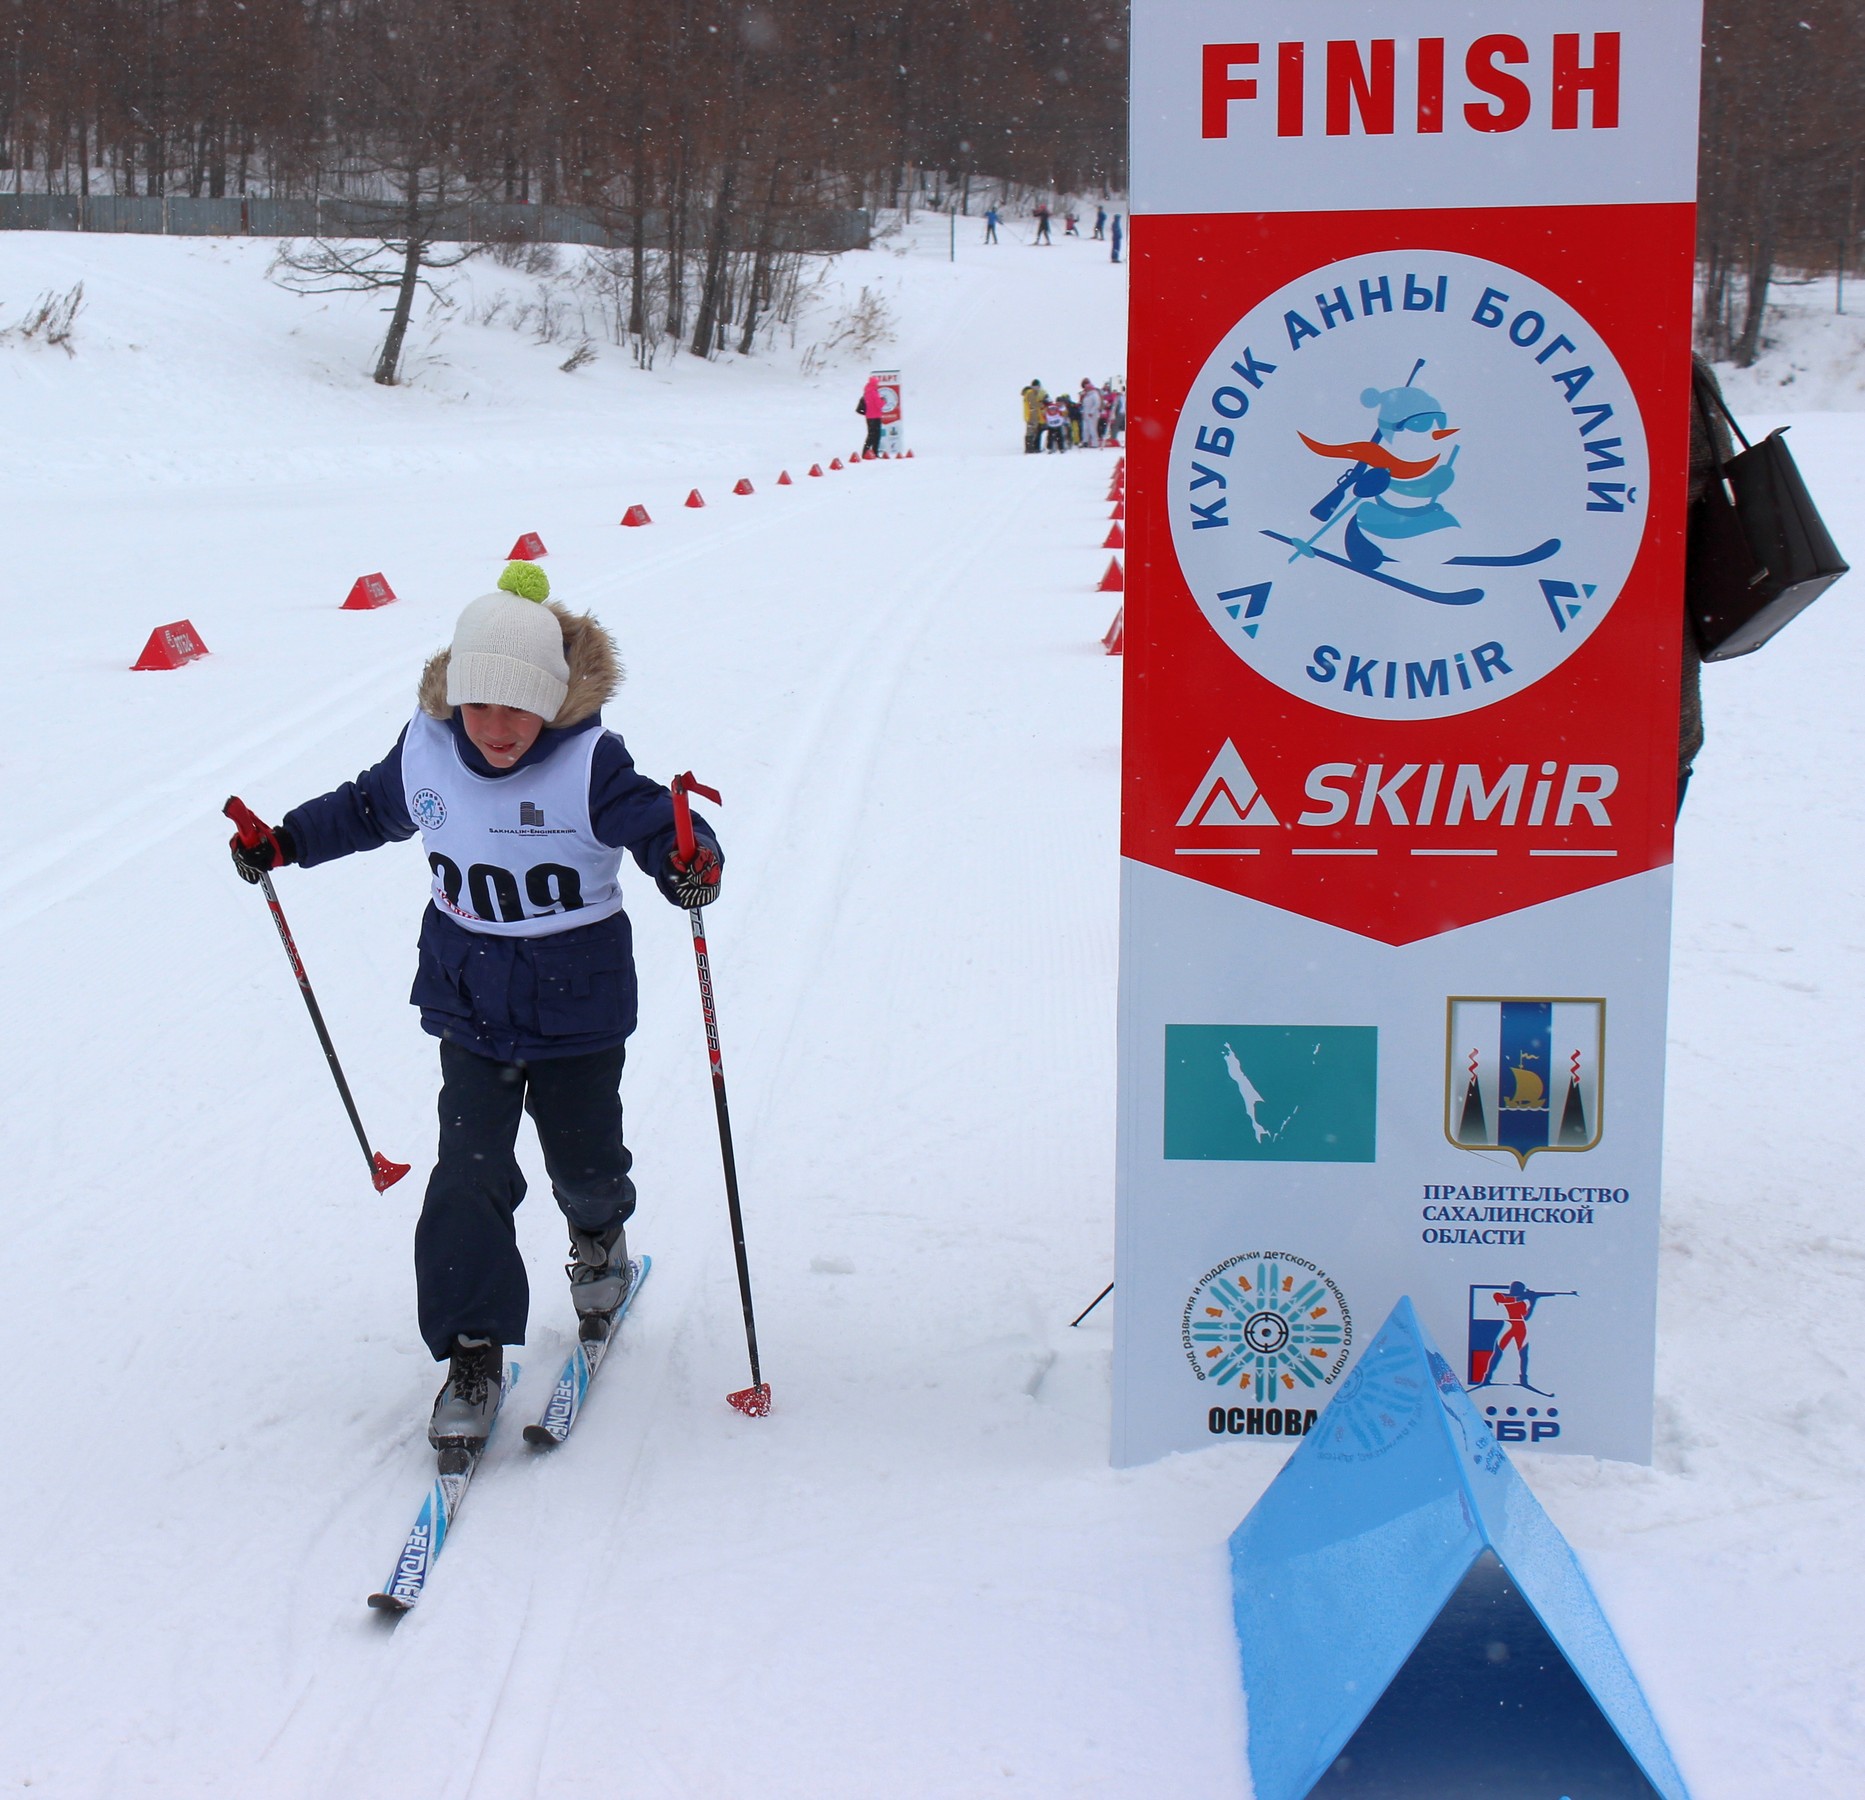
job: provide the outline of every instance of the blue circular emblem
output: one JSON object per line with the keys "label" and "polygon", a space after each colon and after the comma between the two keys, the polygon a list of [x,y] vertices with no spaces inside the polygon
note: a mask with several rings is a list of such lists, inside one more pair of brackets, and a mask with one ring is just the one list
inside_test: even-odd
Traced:
{"label": "blue circular emblem", "polygon": [[424,830],[436,830],[444,824],[447,816],[447,808],[441,796],[430,788],[422,788],[413,795],[412,808],[417,824]]}
{"label": "blue circular emblem", "polygon": [[1376,1459],[1409,1436],[1422,1417],[1430,1392],[1406,1343],[1395,1335],[1376,1339],[1340,1386],[1325,1418],[1316,1427],[1316,1454],[1326,1461],[1363,1462]]}
{"label": "blue circular emblem", "polygon": [[1168,481],[1170,525],[1179,566],[1197,604],[1227,649],[1285,692],[1340,713],[1375,719],[1433,719],[1472,711],[1520,693],[1563,663],[1599,626],[1626,582],[1643,539],[1648,473],[1645,433],[1631,386],[1603,338],[1568,300],[1518,271],[1474,255],[1417,249],[1359,255],[1310,271],[1255,305],[1218,344],[1187,394],[1172,446]]}
{"label": "blue circular emblem", "polygon": [[1327,1389],[1342,1372],[1352,1346],[1352,1320],[1339,1286],[1308,1260],[1283,1253],[1267,1252],[1234,1256],[1205,1275],[1187,1302],[1182,1321],[1182,1348],[1197,1379],[1236,1388],[1254,1400],[1282,1402]]}

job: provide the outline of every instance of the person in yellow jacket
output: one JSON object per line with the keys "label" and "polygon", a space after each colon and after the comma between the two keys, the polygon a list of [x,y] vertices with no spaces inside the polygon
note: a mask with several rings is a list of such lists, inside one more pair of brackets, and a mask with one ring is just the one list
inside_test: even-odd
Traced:
{"label": "person in yellow jacket", "polygon": [[1025,453],[1034,454],[1040,452],[1045,424],[1045,410],[1048,397],[1039,380],[1033,379],[1021,392],[1025,433]]}

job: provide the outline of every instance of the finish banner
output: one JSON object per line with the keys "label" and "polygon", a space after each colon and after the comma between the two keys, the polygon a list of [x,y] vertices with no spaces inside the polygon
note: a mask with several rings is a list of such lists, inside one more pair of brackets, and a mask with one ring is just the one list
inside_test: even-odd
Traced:
{"label": "finish banner", "polygon": [[1502,12],[1464,0],[1337,0],[1327,8],[1230,0],[1133,0],[1132,398],[1128,449],[1115,1460],[1125,1465],[1228,1438],[1302,1435],[1398,1297],[1408,1293],[1501,1441],[1641,1461],[1649,1456],[1688,440],[1699,10],[1695,0],[1521,0]]}

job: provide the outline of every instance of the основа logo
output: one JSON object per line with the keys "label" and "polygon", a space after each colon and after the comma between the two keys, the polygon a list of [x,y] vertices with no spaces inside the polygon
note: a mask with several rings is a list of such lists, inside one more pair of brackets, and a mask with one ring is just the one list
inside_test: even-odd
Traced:
{"label": "\u043e\u0441\u043d\u043e\u0432\u0430 logo", "polygon": [[1329,1389],[1345,1367],[1352,1345],[1352,1319],[1341,1289],[1327,1273],[1308,1260],[1285,1252],[1250,1252],[1231,1257],[1203,1277],[1186,1302],[1181,1327],[1183,1352],[1198,1381],[1235,1388],[1243,1397],[1263,1402],[1302,1401],[1304,1395]]}
{"label": "\u043e\u0441\u043d\u043e\u0432\u0430 logo", "polygon": [[1583,644],[1616,600],[1642,540],[1648,475],[1645,436],[1630,386],[1604,342],[1572,306],[1526,276],[1481,258],[1446,252],[1400,251],[1349,258],[1303,275],[1251,309],[1221,342],[1190,389],[1173,443],[1169,477],[1170,527],[1181,570],[1202,611],[1230,650],[1281,689],[1336,711],[1371,718],[1435,718],[1471,711],[1525,690]]}

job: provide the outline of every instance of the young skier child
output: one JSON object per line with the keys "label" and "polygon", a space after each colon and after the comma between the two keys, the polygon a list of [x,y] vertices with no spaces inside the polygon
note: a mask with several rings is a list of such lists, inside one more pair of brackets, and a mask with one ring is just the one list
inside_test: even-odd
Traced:
{"label": "young skier child", "polygon": [[289,863],[308,868],[421,833],[433,879],[411,1000],[440,1046],[439,1151],[414,1236],[419,1326],[434,1357],[450,1365],[430,1418],[429,1439],[441,1452],[482,1449],[500,1399],[504,1346],[524,1342],[529,1294],[513,1218],[527,1188],[513,1153],[522,1110],[533,1118],[556,1200],[569,1225],[571,1298],[585,1342],[605,1337],[633,1279],[624,1234],[636,1201],[618,1091],[626,1040],[637,1024],[632,935],[617,877],[625,849],[676,906],[705,906],[718,897],[722,859],[713,831],[695,814],[699,850],[688,867],[678,865],[671,793],[637,771],[620,735],[602,728],[601,709],[623,679],[612,638],[594,619],[547,602],[548,578],[532,563],[512,562],[497,587],[461,612],[450,647],[429,659],[418,686],[418,708],[387,757],[348,783],[292,809],[254,845],[232,839],[233,862],[246,881]]}

